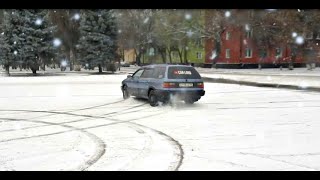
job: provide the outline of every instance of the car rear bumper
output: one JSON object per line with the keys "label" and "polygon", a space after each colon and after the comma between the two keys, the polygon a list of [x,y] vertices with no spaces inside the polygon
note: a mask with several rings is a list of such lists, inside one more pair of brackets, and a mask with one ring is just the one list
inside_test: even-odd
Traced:
{"label": "car rear bumper", "polygon": [[201,97],[205,95],[205,91],[203,90],[191,90],[187,91],[175,90],[157,90],[157,94],[158,94],[160,99],[164,100],[168,100],[172,95],[183,99],[188,98],[200,99]]}

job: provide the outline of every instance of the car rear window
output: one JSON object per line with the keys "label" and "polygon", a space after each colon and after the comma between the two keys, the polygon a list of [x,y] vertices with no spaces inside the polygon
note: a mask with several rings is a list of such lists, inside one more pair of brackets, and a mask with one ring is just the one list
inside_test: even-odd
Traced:
{"label": "car rear window", "polygon": [[201,77],[199,73],[192,67],[169,67],[168,70],[168,79],[201,79]]}

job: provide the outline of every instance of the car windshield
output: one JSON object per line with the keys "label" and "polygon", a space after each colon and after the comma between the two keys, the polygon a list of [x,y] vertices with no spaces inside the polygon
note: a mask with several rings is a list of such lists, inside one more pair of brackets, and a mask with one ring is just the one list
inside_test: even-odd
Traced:
{"label": "car windshield", "polygon": [[168,79],[201,79],[201,77],[199,73],[192,67],[182,67],[176,66],[178,67],[169,67],[168,70]]}

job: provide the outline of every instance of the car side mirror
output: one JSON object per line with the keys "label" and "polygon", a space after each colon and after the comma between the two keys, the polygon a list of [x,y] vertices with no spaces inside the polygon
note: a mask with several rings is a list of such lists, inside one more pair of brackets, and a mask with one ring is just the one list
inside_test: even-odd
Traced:
{"label": "car side mirror", "polygon": [[127,78],[132,78],[132,76],[131,75],[127,75]]}

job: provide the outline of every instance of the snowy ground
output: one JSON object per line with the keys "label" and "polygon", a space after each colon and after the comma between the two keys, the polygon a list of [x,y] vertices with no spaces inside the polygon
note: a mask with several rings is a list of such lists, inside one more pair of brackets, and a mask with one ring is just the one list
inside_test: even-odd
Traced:
{"label": "snowy ground", "polygon": [[226,84],[205,84],[206,95],[198,102],[193,105],[178,103],[172,106],[152,107],[145,101],[132,98],[123,102],[119,84],[127,75],[94,75],[92,76],[26,77],[0,77],[0,170],[320,170],[320,131],[319,115],[320,97],[318,93],[290,90],[252,87]]}

